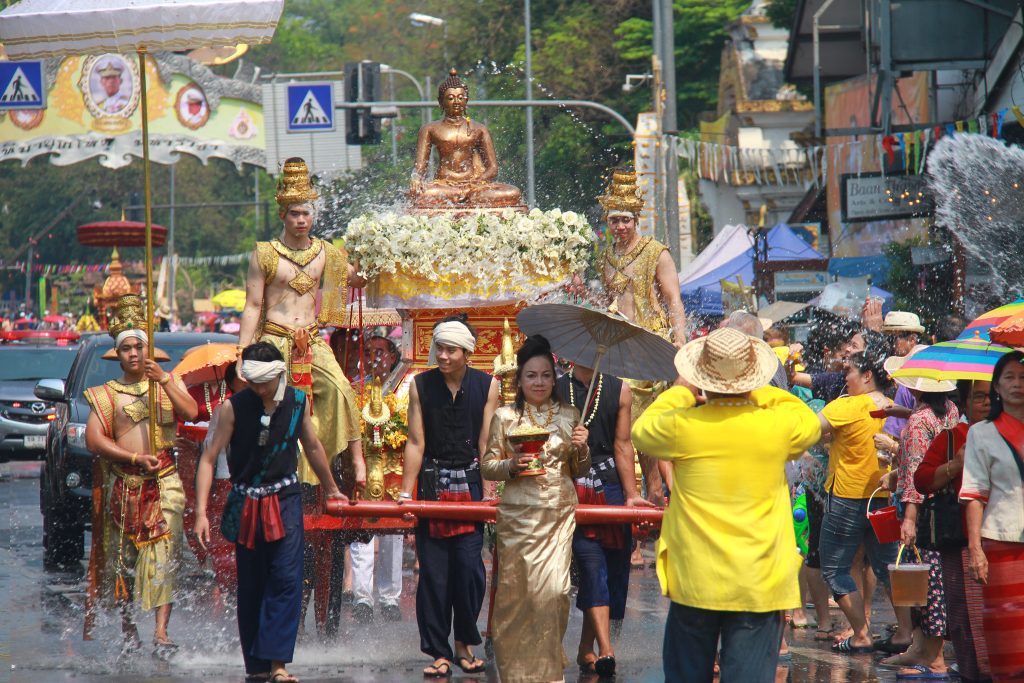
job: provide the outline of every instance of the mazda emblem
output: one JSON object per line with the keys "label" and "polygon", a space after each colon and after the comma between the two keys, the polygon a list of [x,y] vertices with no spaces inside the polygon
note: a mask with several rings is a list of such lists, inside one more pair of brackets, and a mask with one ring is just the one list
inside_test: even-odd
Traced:
{"label": "mazda emblem", "polygon": [[33,413],[38,414],[45,412],[46,408],[46,404],[42,402],[33,402],[31,405],[31,409]]}

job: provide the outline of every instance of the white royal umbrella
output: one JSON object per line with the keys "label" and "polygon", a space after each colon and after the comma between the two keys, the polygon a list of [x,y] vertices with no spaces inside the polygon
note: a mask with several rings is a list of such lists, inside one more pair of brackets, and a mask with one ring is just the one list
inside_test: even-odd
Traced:
{"label": "white royal umbrella", "polygon": [[524,308],[517,316],[517,324],[526,335],[540,334],[548,339],[554,352],[560,357],[593,369],[593,376],[584,405],[588,407],[599,372],[637,380],[674,380],[677,376],[674,361],[677,349],[669,341],[617,315],[572,304],[541,304]]}
{"label": "white royal umbrella", "polygon": [[[219,47],[270,42],[283,8],[283,0],[23,0],[0,12],[0,39],[10,60],[33,59],[114,52],[134,52],[138,55],[140,78],[146,236],[146,287],[149,358],[154,356],[154,307],[152,265],[151,189],[145,59],[147,53],[158,51],[181,51],[202,47]],[[150,443],[152,452],[156,451],[155,420],[150,422]],[[156,415],[156,391],[149,391],[150,415]]]}

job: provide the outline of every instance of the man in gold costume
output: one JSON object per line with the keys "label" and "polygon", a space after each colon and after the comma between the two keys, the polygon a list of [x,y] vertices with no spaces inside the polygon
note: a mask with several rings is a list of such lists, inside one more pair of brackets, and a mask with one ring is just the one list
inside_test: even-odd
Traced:
{"label": "man in gold costume", "polygon": [[[448,77],[438,88],[438,101],[444,113],[444,119],[425,124],[419,131],[414,169],[409,194],[415,208],[492,207],[513,207],[521,205],[521,191],[514,186],[496,182],[498,166],[492,139],[488,127],[467,117],[468,89],[452,68]],[[434,180],[427,182],[426,177],[433,147],[437,149],[439,160]]]}
{"label": "man in gold costume", "polygon": [[[349,262],[345,251],[324,240],[311,236],[315,213],[314,202],[320,197],[312,187],[305,161],[294,156],[285,162],[276,197],[283,226],[279,239],[258,243],[250,259],[246,285],[246,302],[239,331],[239,346],[243,348],[258,341],[268,341],[281,351],[289,368],[289,384],[306,392],[312,403],[313,424],[330,462],[345,450],[350,450],[358,483],[365,479],[358,408],[355,395],[329,347],[319,334],[320,326],[343,326],[349,285],[362,286],[362,282]],[[303,456],[299,465],[300,482],[314,485],[319,482]],[[320,313],[316,314],[316,293],[323,285]]]}
{"label": "man in gold costume", "polygon": [[[177,420],[190,421],[197,417],[198,407],[180,380],[165,372],[153,359],[147,357],[147,339],[142,302],[136,294],[121,297],[108,329],[116,344],[103,358],[119,360],[123,373],[120,378],[86,390],[85,396],[92,409],[86,425],[86,445],[99,459],[94,469],[93,550],[90,559],[86,635],[88,639],[98,602],[121,606],[125,652],[141,648],[138,631],[129,609],[132,600],[145,610],[156,609],[154,643],[158,653],[165,653],[177,647],[166,633],[172,607],[180,544],[185,495],[172,452]],[[157,421],[156,452],[150,450],[150,406],[148,398],[152,380],[157,383],[156,417]]]}
{"label": "man in gold costume", "polygon": [[611,182],[605,193],[597,199],[604,209],[607,223],[612,235],[612,244],[604,250],[599,265],[603,284],[608,296],[622,314],[634,323],[670,339],[679,348],[685,343],[686,316],[681,297],[678,273],[668,247],[650,237],[641,236],[637,229],[637,219],[644,205],[644,198],[636,183],[636,172],[631,168],[618,168],[613,171]]}
{"label": "man in gold costume", "polygon": [[[667,246],[650,237],[641,236],[637,229],[637,220],[644,205],[644,196],[637,186],[636,171],[628,166],[613,169],[611,181],[605,193],[597,199],[603,207],[612,242],[601,255],[598,266],[607,297],[618,311],[632,322],[669,339],[680,349],[686,341],[686,318],[681,296],[678,273]],[[646,480],[647,498],[653,502],[663,504],[660,466],[649,456],[638,454],[638,460]],[[632,421],[636,419],[655,399],[656,387],[652,382],[626,380],[633,394]]]}

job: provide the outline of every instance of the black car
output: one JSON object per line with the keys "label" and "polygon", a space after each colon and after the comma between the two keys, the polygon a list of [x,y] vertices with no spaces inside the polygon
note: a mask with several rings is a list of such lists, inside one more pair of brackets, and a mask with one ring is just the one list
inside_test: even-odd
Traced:
{"label": "black car", "polygon": [[[91,507],[93,455],[87,450],[85,443],[85,427],[91,409],[84,397],[84,390],[121,376],[119,362],[100,358],[114,343],[108,335],[97,335],[84,340],[65,381],[56,378],[40,380],[35,389],[37,398],[56,402],[56,416],[47,432],[45,461],[40,482],[40,505],[44,520],[44,563],[47,568],[59,568],[75,564],[84,557],[84,531],[91,526]],[[161,365],[167,370],[174,368],[188,349],[209,342],[237,343],[237,336],[213,333],[157,333],[155,345],[167,353],[171,360]]]}
{"label": "black car", "polygon": [[33,392],[38,379],[52,377],[65,378],[77,354],[78,344],[33,343],[23,344],[0,344],[0,461],[4,461],[13,456],[39,459],[43,457],[47,430],[50,422],[55,419],[54,402],[39,399]]}

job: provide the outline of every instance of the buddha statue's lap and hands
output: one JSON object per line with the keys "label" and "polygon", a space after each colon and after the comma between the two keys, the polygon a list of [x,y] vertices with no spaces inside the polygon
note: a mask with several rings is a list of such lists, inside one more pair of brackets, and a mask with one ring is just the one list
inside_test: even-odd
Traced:
{"label": "buddha statue's lap and hands", "polygon": [[[438,90],[438,101],[444,112],[443,120],[431,122],[420,129],[417,144],[415,166],[410,185],[409,197],[416,208],[470,208],[515,207],[521,205],[521,191],[513,185],[496,182],[498,167],[492,139],[487,127],[466,117],[468,90],[453,69]],[[438,150],[438,167],[433,180],[426,180],[432,149]]]}

